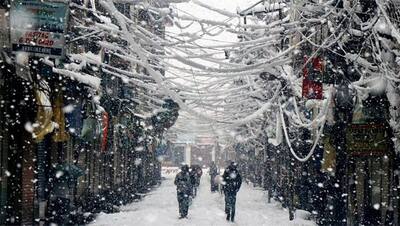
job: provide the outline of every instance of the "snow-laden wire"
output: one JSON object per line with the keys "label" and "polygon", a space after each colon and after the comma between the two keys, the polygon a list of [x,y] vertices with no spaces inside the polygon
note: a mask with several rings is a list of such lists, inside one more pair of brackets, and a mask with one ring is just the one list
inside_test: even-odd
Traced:
{"label": "snow-laden wire", "polygon": [[328,112],[328,107],[332,97],[333,93],[333,88],[331,85],[327,100],[324,104],[324,108],[322,110],[324,115],[321,119],[320,126],[319,124],[319,128],[317,131],[316,138],[311,149],[305,157],[301,157],[297,155],[296,151],[292,148],[291,142],[289,138],[286,126],[286,124],[283,111],[282,106],[283,105],[279,104],[279,111],[280,115],[279,116],[282,123],[282,125],[286,141],[291,153],[295,159],[296,159],[301,162],[306,162],[313,154],[316,147],[319,143],[320,138],[323,133],[324,126],[326,121],[326,116]]}

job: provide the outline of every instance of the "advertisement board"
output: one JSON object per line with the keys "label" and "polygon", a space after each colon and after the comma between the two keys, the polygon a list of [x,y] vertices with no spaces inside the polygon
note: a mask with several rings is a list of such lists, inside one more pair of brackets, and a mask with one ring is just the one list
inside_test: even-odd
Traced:
{"label": "advertisement board", "polygon": [[49,2],[38,0],[14,0],[11,4],[10,21],[12,50],[15,52],[27,52],[33,55],[44,56],[49,56],[55,58],[61,58],[64,54],[65,38],[65,34],[67,26],[68,14],[68,4],[61,2]]}
{"label": "advertisement board", "polygon": [[350,154],[354,156],[371,156],[382,155],[388,153],[389,149],[388,134],[387,129],[384,124],[351,124],[347,129],[347,148]]}

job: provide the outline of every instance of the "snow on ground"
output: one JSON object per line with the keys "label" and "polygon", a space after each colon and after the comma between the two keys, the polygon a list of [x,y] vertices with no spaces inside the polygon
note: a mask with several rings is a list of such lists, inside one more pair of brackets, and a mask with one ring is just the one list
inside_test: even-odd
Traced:
{"label": "snow on ground", "polygon": [[244,183],[237,196],[236,217],[236,223],[230,223],[225,220],[224,205],[224,197],[218,193],[211,193],[210,190],[209,176],[205,173],[203,175],[198,196],[194,199],[192,204],[189,209],[188,219],[178,219],[178,205],[176,197],[176,191],[173,182],[176,171],[172,170],[163,170],[165,179],[160,187],[148,194],[142,201],[130,204],[121,208],[121,212],[112,214],[100,214],[90,226],[130,226],[134,225],[141,226],[223,226],[227,225],[250,226],[312,226],[317,225],[310,221],[299,219],[293,221],[289,221],[287,211],[283,210],[278,203],[267,204],[264,192],[253,188]]}

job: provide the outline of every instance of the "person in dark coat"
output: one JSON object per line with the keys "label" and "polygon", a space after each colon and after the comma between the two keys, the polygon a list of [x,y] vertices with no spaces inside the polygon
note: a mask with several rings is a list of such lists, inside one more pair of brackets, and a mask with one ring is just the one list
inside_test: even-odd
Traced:
{"label": "person in dark coat", "polygon": [[192,188],[191,181],[189,173],[189,166],[185,165],[181,167],[181,172],[180,172],[176,175],[174,183],[177,187],[177,197],[179,205],[179,209],[180,219],[185,218],[187,217],[189,205],[189,201],[190,197],[192,194]]}
{"label": "person in dark coat", "polygon": [[202,175],[203,174],[201,166],[197,165],[194,166],[195,170],[196,174],[197,174],[196,181],[196,186],[199,187]]}
{"label": "person in dark coat", "polygon": [[200,180],[202,175],[202,171],[200,166],[196,165],[192,165],[190,169],[190,175],[192,186],[193,193],[192,191],[193,196],[194,198],[197,194],[197,191],[200,184]]}
{"label": "person in dark coat", "polygon": [[210,172],[209,170],[210,178],[211,192],[215,192],[218,188],[218,185],[215,180],[217,175],[218,175],[218,169],[214,161],[213,161],[210,166]]}
{"label": "person in dark coat", "polygon": [[225,197],[225,211],[227,215],[226,219],[233,222],[235,217],[235,213],[236,195],[240,188],[242,183],[242,179],[240,174],[237,168],[236,163],[232,162],[231,162],[229,166],[225,169],[223,176],[223,189]]}

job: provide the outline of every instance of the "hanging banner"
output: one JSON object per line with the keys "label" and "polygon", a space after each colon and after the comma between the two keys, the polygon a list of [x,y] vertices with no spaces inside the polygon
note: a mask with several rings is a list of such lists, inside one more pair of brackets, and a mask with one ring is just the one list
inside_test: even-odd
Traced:
{"label": "hanging banner", "polygon": [[386,154],[389,150],[388,134],[387,129],[384,124],[351,124],[347,129],[346,133],[347,144],[347,148],[350,154],[354,156],[373,156]]}
{"label": "hanging banner", "polygon": [[336,170],[336,150],[333,143],[333,137],[327,135],[323,137],[323,142],[324,150],[322,163],[321,167],[321,171],[327,173],[334,173]]}
{"label": "hanging banner", "polygon": [[5,9],[0,9],[0,50],[5,48],[9,48],[9,32],[8,19],[7,14]]}
{"label": "hanging banner", "polygon": [[63,96],[62,92],[58,93],[53,106],[53,121],[59,125],[54,129],[53,140],[55,142],[65,142],[69,140],[69,135],[66,130],[66,121],[63,109],[64,105]]}
{"label": "hanging banner", "polygon": [[[324,63],[322,58],[317,56],[317,57],[312,58],[311,61],[307,65],[308,76],[307,77],[310,81],[317,82],[321,83],[323,78],[324,70]],[[307,58],[306,59],[307,61]]]}
{"label": "hanging banner", "polygon": [[102,117],[102,133],[101,150],[103,152],[105,152],[107,147],[107,142],[109,126],[109,114],[107,112],[103,112]]}
{"label": "hanging banner", "polygon": [[[308,99],[322,99],[323,97],[323,84],[321,83],[319,78],[322,78],[323,69],[323,65],[321,59],[317,57],[311,60],[303,69],[303,77],[302,92],[302,96]],[[304,63],[308,62],[308,57],[304,56]]]}
{"label": "hanging banner", "polygon": [[65,3],[59,2],[47,2],[39,0],[14,0],[11,2],[10,21],[10,26],[12,49],[15,52],[27,52],[33,55],[42,56],[49,56],[55,58],[61,58],[64,54],[65,38],[65,34],[67,26],[69,5]]}
{"label": "hanging banner", "polygon": [[37,110],[35,122],[32,126],[33,128],[32,135],[36,143],[37,142],[41,142],[47,134],[53,132],[55,127],[55,123],[53,121],[52,123],[53,111],[51,105],[50,99],[48,94],[43,91],[39,90],[35,90],[35,97],[37,104],[38,108]]}

